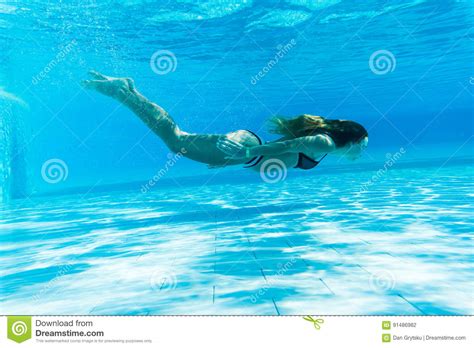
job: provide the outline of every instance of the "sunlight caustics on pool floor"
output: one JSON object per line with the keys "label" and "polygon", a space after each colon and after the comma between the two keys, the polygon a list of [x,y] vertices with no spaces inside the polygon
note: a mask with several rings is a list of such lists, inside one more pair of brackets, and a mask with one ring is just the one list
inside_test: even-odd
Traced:
{"label": "sunlight caustics on pool floor", "polygon": [[145,194],[135,191],[49,197],[14,202],[4,208],[1,224],[1,309],[2,313],[57,314],[307,314],[473,314],[472,289],[473,285],[472,254],[473,168],[468,166],[451,166],[435,170],[425,168],[393,170],[362,190],[360,183],[368,181],[373,173],[365,172],[292,178],[276,184],[217,185],[152,191]]}

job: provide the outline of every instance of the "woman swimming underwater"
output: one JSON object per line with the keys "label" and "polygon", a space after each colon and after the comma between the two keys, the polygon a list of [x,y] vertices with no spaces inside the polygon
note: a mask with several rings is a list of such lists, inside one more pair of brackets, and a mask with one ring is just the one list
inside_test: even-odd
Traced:
{"label": "woman swimming underwater", "polygon": [[93,89],[122,103],[130,109],[156,134],[163,140],[170,150],[176,153],[180,152],[186,157],[196,161],[208,164],[211,168],[242,164],[253,169],[260,170],[260,166],[269,158],[281,160],[287,168],[311,169],[318,164],[320,159],[328,154],[342,156],[353,160],[359,157],[367,146],[368,140],[368,134],[363,126],[355,122],[347,120],[331,120],[318,116],[304,114],[291,119],[276,117],[271,119],[273,126],[272,132],[282,135],[280,139],[265,143],[255,134],[248,130],[238,130],[224,135],[214,134],[193,134],[182,131],[171,117],[164,109],[147,99],[136,90],[132,79],[109,77],[94,71],[90,72],[94,79],[82,81],[83,86]]}

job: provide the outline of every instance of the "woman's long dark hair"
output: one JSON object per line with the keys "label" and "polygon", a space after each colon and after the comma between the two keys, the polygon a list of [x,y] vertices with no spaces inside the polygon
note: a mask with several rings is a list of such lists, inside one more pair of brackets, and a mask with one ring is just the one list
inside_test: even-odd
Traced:
{"label": "woman's long dark hair", "polygon": [[358,143],[366,137],[368,137],[368,132],[363,126],[356,122],[347,120],[334,120],[326,119],[322,117],[304,114],[290,119],[279,116],[276,116],[270,119],[272,125],[270,132],[282,135],[289,138],[295,138],[320,134],[328,134],[332,139],[337,147],[343,147],[351,143]]}

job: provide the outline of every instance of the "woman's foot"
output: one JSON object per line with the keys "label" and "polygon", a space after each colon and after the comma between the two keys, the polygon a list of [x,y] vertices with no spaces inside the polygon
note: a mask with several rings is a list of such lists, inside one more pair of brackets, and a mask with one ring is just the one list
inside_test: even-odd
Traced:
{"label": "woman's foot", "polygon": [[84,80],[80,83],[86,88],[93,89],[105,95],[116,99],[123,100],[129,97],[133,93],[135,92],[135,88],[133,80],[129,78],[121,78],[111,77],[107,76],[92,70],[88,73],[95,79],[91,80]]}

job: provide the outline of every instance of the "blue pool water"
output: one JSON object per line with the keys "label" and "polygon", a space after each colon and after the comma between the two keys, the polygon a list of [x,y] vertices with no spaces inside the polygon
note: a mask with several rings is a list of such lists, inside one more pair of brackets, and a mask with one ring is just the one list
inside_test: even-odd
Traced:
{"label": "blue pool water", "polygon": [[[473,314],[473,132],[474,54],[473,3],[466,1],[323,1],[184,1],[155,4],[148,1],[70,1],[58,3],[46,1],[5,1],[0,4],[0,306],[1,314],[429,314]],[[369,129],[369,146],[357,163],[330,156],[314,170],[301,172],[279,168],[265,174],[237,168],[215,169],[173,155],[127,108],[79,85],[91,68],[113,76],[131,76],[142,93],[165,108],[186,132],[224,133],[239,129],[251,129],[272,141],[265,122],[273,114],[292,116],[304,113],[355,120]]]}
{"label": "blue pool water", "polygon": [[[9,313],[156,314],[297,314],[309,312],[327,314],[355,313],[374,314],[472,314],[472,286],[473,166],[452,166],[448,168],[402,169],[388,173],[376,186],[363,193],[349,183],[370,177],[370,172],[290,179],[273,186],[262,183],[175,188],[143,194],[133,191],[65,196],[14,203],[2,222],[2,310]],[[315,187],[313,194],[307,194],[308,187]]]}

